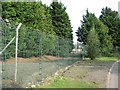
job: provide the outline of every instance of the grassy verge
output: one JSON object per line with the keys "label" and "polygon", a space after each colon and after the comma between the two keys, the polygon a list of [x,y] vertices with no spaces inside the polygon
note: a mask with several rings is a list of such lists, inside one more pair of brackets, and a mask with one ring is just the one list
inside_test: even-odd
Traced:
{"label": "grassy verge", "polygon": [[98,59],[96,60],[105,61],[117,61],[119,59],[116,57],[100,57],[95,59]]}
{"label": "grassy verge", "polygon": [[90,65],[97,66],[106,65],[107,67],[108,63],[110,65],[114,63],[114,62],[120,60],[116,57],[101,57],[97,58],[95,60],[91,60],[88,58],[84,58],[84,60],[80,62],[80,64],[86,66]]}
{"label": "grassy verge", "polygon": [[61,76],[57,76],[59,77],[56,77],[53,81],[48,84],[42,86],[38,86],[38,88],[97,88],[98,87],[97,84],[92,83],[82,82],[74,80],[73,80],[70,78]]}

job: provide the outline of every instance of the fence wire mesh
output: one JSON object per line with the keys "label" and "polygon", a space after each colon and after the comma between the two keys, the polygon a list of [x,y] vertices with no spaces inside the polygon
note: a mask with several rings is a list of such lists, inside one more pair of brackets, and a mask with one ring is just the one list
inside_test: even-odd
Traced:
{"label": "fence wire mesh", "polygon": [[[15,39],[9,46],[2,55],[3,58],[1,59],[3,63],[0,65],[3,65],[2,76],[2,86],[3,88],[7,88],[16,87],[16,88],[21,87],[25,87],[29,85],[30,84],[40,84],[43,80],[52,75],[58,70],[70,65],[74,63],[79,60],[80,59],[78,59],[71,57],[71,52],[73,48],[72,40],[59,37],[55,35],[51,34],[47,34],[44,32],[42,32],[39,30],[28,28],[23,25],[20,29],[19,31],[19,35],[18,54],[18,65],[17,80],[16,84],[14,81],[15,65]],[[0,49],[1,51],[6,44],[15,36],[15,32],[16,26],[8,25],[2,21],[2,25],[0,27]]]}
{"label": "fence wire mesh", "polygon": [[[2,49],[2,45],[3,47],[2,42],[2,37],[3,39],[2,35],[3,31],[2,33],[2,21],[0,16],[0,52]],[[0,89],[2,89],[2,73],[0,73]],[[2,8],[0,3],[0,15],[1,17]],[[2,64],[0,64],[0,71],[2,71]],[[1,61],[3,57],[2,57],[0,53],[0,61]]]}

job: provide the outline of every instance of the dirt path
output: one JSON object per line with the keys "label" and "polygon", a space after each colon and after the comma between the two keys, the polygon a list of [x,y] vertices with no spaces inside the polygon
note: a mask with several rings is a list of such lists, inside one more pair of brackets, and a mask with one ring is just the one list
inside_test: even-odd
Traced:
{"label": "dirt path", "polygon": [[105,88],[106,86],[107,76],[109,69],[112,65],[114,62],[104,62],[100,61],[88,62],[84,61],[80,61],[74,64],[74,65],[65,72],[64,71],[63,76],[69,77],[75,80],[81,81],[84,82],[94,83],[94,84],[98,85],[99,88]]}

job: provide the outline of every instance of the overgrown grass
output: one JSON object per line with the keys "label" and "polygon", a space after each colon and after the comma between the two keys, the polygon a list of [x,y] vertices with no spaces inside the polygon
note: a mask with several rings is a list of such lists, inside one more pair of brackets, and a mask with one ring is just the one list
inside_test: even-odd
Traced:
{"label": "overgrown grass", "polygon": [[[98,66],[99,65],[104,65],[106,63],[106,65],[109,64],[111,64],[115,62],[116,61],[120,60],[120,59],[119,59],[116,57],[100,57],[98,58],[94,59],[96,60],[90,60],[90,58],[84,58],[84,61],[80,63],[83,64],[86,66],[89,65],[93,65]],[[104,63],[104,64],[103,64],[103,63]]]}
{"label": "overgrown grass", "polygon": [[119,59],[116,57],[100,57],[95,59],[98,59],[96,60],[107,61],[117,61]]}
{"label": "overgrown grass", "polygon": [[99,86],[96,84],[92,83],[82,82],[74,80],[71,80],[73,79],[66,77],[60,76],[58,77],[57,77],[53,80],[55,81],[53,81],[49,84],[47,84],[43,86],[39,86],[38,88],[96,88]]}

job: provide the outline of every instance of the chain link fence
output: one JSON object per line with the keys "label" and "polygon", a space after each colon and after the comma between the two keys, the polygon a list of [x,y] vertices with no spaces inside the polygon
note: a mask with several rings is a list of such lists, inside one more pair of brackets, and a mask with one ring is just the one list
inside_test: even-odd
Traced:
{"label": "chain link fence", "polygon": [[[43,80],[52,75],[58,70],[66,67],[74,63],[80,59],[73,58],[71,55],[71,52],[73,48],[72,40],[66,38],[59,37],[53,34],[47,34],[44,32],[42,32],[39,30],[28,28],[23,25],[22,26],[19,31],[19,35],[18,54],[18,64],[17,71],[18,69],[17,76],[17,82],[14,82],[15,64],[15,39],[9,46],[2,55],[1,64],[3,66],[2,75],[2,87],[5,88],[19,88],[28,86],[30,84],[40,84]],[[2,50],[4,46],[6,46],[9,41],[15,36],[15,32],[16,26],[8,25],[2,21],[2,25],[0,27],[0,50]]]}
{"label": "chain link fence", "polygon": [[[2,23],[1,25],[2,21],[0,16],[0,51],[2,50],[2,45],[3,47],[2,42],[2,37],[3,39],[2,35],[3,31],[2,33]],[[0,73],[0,90],[2,87],[2,73]],[[2,71],[2,64],[0,64],[0,71]],[[2,60],[2,56],[0,52],[0,60],[1,61]],[[0,6],[0,12],[2,11],[1,8],[1,3]],[[1,13],[0,14],[1,16]]]}

